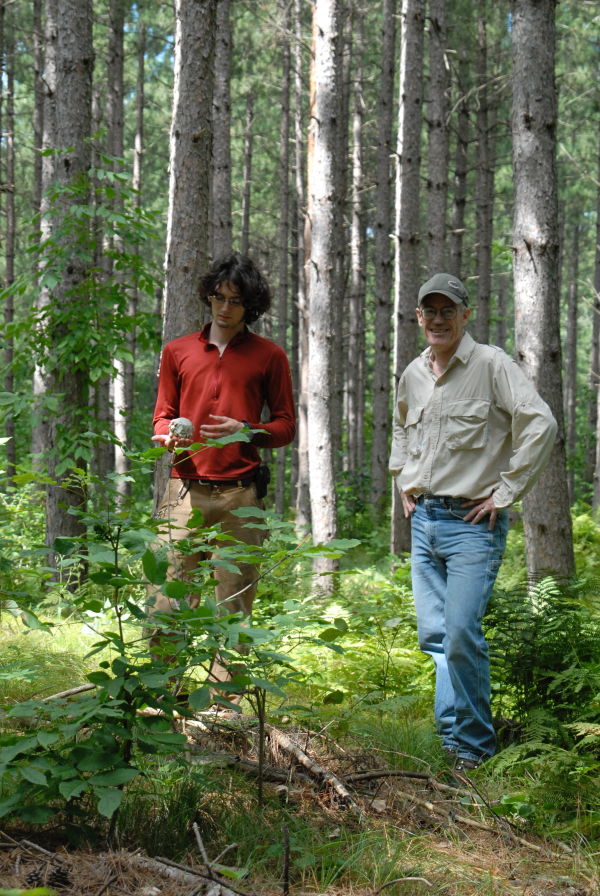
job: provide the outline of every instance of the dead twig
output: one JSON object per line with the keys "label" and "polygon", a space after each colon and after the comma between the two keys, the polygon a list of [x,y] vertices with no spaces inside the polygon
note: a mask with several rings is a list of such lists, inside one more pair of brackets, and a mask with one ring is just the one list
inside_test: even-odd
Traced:
{"label": "dead twig", "polygon": [[95,896],[102,896],[103,892],[104,894],[110,885],[111,886],[118,878],[118,875],[114,872],[107,880],[96,893]]}
{"label": "dead twig", "polygon": [[265,728],[269,737],[281,750],[290,754],[315,777],[335,791],[341,799],[343,804],[351,808],[358,817],[362,818],[363,814],[360,808],[353,799],[349,791],[338,777],[325,769],[312,759],[286,735],[275,727],[269,725]]}
{"label": "dead twig", "polygon": [[349,774],[343,777],[346,782],[351,783],[384,777],[404,777],[422,780],[431,780],[429,773],[394,769],[382,769],[368,771]]}

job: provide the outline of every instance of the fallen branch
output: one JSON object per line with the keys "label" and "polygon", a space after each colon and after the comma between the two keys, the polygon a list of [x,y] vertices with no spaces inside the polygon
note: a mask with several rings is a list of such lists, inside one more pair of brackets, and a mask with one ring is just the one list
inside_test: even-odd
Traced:
{"label": "fallen branch", "polygon": [[422,780],[431,780],[429,773],[394,769],[376,769],[374,770],[350,774],[343,777],[345,781],[351,783],[384,777],[404,777]]}
{"label": "fallen branch", "polygon": [[290,754],[314,776],[324,784],[329,785],[338,795],[345,805],[352,809],[359,817],[363,817],[362,811],[353,799],[349,791],[338,777],[325,769],[312,759],[286,735],[269,724],[265,729],[272,742],[276,743],[279,748]]}

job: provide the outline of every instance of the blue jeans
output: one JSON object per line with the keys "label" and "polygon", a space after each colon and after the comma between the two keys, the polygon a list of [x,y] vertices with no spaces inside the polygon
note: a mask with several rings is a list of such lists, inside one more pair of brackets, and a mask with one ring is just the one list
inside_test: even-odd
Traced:
{"label": "blue jeans", "polygon": [[444,747],[468,759],[486,759],[495,752],[495,734],[491,718],[489,656],[481,624],[504,552],[508,527],[508,511],[500,510],[493,530],[489,531],[489,517],[474,525],[463,520],[470,508],[461,508],[465,498],[421,497],[412,515],[412,580],[418,627],[419,646],[434,659],[436,673],[435,722]]}

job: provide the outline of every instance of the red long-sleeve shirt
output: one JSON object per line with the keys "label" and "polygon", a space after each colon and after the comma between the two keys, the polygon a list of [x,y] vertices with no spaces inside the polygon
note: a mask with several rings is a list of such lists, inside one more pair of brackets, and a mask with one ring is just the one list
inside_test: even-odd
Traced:
{"label": "red long-sleeve shirt", "polygon": [[[209,342],[210,323],[201,331],[181,337],[166,344],[161,357],[157,400],[153,420],[155,434],[168,434],[170,420],[180,416],[189,418],[194,424],[193,442],[200,442],[199,427],[211,423],[210,414],[230,417],[266,431],[256,433],[250,443],[236,442],[219,448],[210,447],[179,455],[170,475],[177,478],[191,479],[236,480],[252,475],[260,461],[257,447],[282,447],[294,439],[296,422],[291,377],[288,360],[283,350],[274,343],[246,329],[234,336],[220,355],[217,347]],[[269,422],[261,422],[262,409],[266,403],[270,413]]]}

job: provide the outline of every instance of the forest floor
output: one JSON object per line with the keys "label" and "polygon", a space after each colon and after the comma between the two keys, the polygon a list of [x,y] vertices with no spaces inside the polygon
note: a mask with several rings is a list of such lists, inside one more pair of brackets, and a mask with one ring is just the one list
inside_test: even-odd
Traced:
{"label": "forest floor", "polygon": [[[263,763],[259,763],[257,719],[246,716],[230,718],[223,714],[177,721],[188,738],[187,761],[250,776],[266,799],[274,799],[296,812],[326,820],[328,831],[376,832],[384,843],[395,845],[382,882],[365,886],[365,876],[340,873],[324,886],[322,880],[289,876],[289,850],[283,849],[281,878],[271,881],[251,870],[234,881],[221,875],[219,862],[209,860],[197,823],[192,825],[197,845],[177,863],[136,850],[68,850],[54,831],[10,829],[0,832],[0,887],[46,886],[61,896],[276,896],[325,893],[329,896],[418,896],[425,893],[464,896],[600,896],[600,864],[569,849],[564,843],[541,840],[525,833],[511,821],[494,813],[494,799],[487,793],[486,778],[480,770],[467,776],[448,770],[438,772],[381,766],[379,756],[347,750],[326,736],[303,729],[265,726]],[[255,804],[256,836],[260,837],[261,814]],[[408,765],[419,769],[419,759],[405,757]],[[394,864],[393,855],[403,857]]]}

